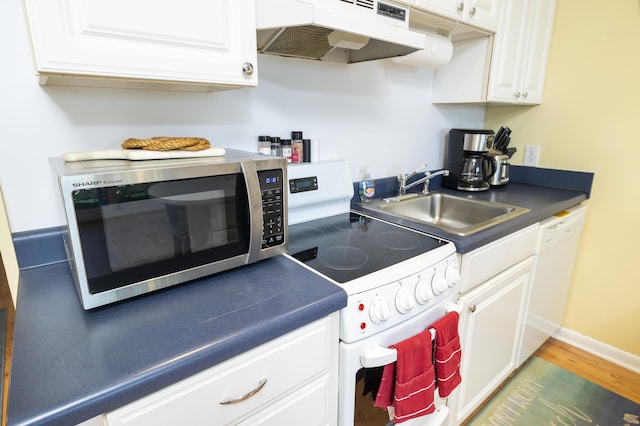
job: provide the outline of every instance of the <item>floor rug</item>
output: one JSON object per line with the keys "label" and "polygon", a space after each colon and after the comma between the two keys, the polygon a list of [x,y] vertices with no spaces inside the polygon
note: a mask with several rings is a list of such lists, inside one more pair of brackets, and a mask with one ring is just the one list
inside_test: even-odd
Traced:
{"label": "floor rug", "polygon": [[532,357],[521,369],[468,424],[475,426],[489,425],[494,426],[567,425],[577,426],[586,425],[613,426],[636,425],[640,424],[640,405],[601,387],[556,365],[537,357]]}

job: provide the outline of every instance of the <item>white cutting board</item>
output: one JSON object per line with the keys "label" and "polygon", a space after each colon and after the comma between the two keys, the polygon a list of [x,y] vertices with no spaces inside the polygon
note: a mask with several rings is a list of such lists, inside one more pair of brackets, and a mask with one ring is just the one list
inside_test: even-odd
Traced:
{"label": "white cutting board", "polygon": [[225,148],[209,148],[209,149],[197,151],[183,151],[179,150],[163,151],[151,151],[139,149],[120,149],[93,151],[68,152],[63,154],[62,157],[65,161],[69,162],[91,160],[116,159],[123,160],[144,160],[167,159],[192,158],[219,156],[225,156]]}

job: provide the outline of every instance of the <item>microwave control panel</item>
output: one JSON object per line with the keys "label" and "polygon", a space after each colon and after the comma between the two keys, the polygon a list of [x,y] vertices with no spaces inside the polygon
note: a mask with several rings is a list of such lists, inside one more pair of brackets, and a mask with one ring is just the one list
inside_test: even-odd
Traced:
{"label": "microwave control panel", "polygon": [[262,248],[266,248],[283,244],[284,242],[284,213],[283,190],[283,171],[280,169],[259,171],[258,174],[262,196],[263,222],[263,229]]}

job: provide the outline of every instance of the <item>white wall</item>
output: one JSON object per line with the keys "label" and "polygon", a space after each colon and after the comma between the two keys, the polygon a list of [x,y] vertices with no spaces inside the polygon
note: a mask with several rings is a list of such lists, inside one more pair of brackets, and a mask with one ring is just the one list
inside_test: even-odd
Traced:
{"label": "white wall", "polygon": [[293,130],[302,130],[306,138],[317,139],[321,160],[340,158],[349,160],[355,181],[360,165],[368,164],[374,177],[392,176],[413,169],[425,161],[431,169],[443,166],[445,136],[451,127],[483,127],[484,107],[434,106],[430,104],[432,70],[411,68],[385,61],[348,65],[313,62],[259,55],[259,87],[211,94],[38,86],[33,70],[29,42],[19,0],[0,1],[0,49],[2,53],[0,109],[2,140],[0,176],[12,231],[17,232],[61,225],[65,221],[60,212],[58,197],[47,159],[69,151],[116,148],[127,137],[148,137],[160,135],[186,135],[207,137],[215,145],[255,151],[258,134],[286,137]]}

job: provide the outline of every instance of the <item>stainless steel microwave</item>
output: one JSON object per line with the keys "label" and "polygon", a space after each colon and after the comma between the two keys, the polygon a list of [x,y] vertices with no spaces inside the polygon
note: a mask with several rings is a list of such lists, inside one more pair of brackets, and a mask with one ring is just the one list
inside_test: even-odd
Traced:
{"label": "stainless steel microwave", "polygon": [[286,159],[226,149],[225,157],[132,161],[120,160],[99,160],[66,162],[61,158],[50,159],[60,187],[68,228],[65,234],[65,247],[78,295],[84,309],[90,309],[258,261],[285,252],[287,248],[287,222]]}

